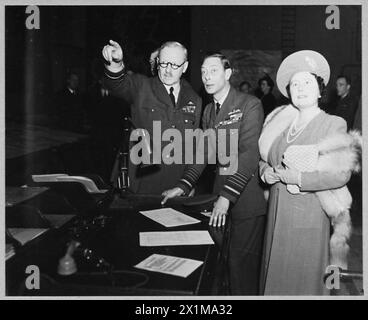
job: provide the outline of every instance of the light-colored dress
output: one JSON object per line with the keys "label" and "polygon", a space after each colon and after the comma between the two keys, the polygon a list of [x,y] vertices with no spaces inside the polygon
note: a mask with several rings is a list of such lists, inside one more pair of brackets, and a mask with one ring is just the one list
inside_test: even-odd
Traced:
{"label": "light-colored dress", "polygon": [[[346,184],[350,175],[323,173],[315,171],[302,174],[300,191],[308,193],[302,194],[292,194],[287,191],[286,185],[280,182],[273,185],[270,191],[268,210],[268,223],[264,251],[264,266],[262,272],[261,285],[264,289],[264,295],[324,295],[329,293],[324,284],[323,278],[329,259],[330,222],[328,217],[323,211],[318,198],[313,191],[323,190],[340,187]],[[321,111],[307,126],[301,134],[292,143],[287,143],[287,136],[288,128],[274,141],[268,154],[268,163],[260,162],[260,175],[269,166],[274,167],[281,164],[284,152],[291,145],[306,145],[315,144],[330,135],[339,132],[346,132],[346,122],[341,118],[329,115]]]}

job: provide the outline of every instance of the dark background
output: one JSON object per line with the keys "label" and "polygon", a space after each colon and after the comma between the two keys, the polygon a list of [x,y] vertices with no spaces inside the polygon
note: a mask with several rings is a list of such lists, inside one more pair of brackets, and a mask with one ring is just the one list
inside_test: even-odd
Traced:
{"label": "dark background", "polygon": [[328,16],[325,12],[326,6],[80,6],[40,6],[40,30],[27,30],[25,26],[26,14],[26,6],[7,6],[5,11],[6,25],[5,47],[6,57],[6,118],[40,124],[47,124],[47,112],[52,106],[52,95],[63,87],[67,72],[78,72],[82,91],[86,91],[95,84],[101,74],[103,66],[101,55],[102,48],[110,38],[116,40],[123,46],[126,61],[130,70],[149,74],[148,56],[163,42],[169,40],[181,41],[189,50],[190,67],[186,75],[196,90],[200,90],[201,82],[199,71],[202,55],[208,50],[237,49],[281,50],[283,57],[296,50],[309,49],[318,51],[325,56],[331,67],[331,79],[328,87],[330,96],[333,94],[336,76],[341,73],[347,73],[353,78],[353,90],[358,96],[361,92],[361,6],[340,6],[340,30],[328,30],[324,25]]}

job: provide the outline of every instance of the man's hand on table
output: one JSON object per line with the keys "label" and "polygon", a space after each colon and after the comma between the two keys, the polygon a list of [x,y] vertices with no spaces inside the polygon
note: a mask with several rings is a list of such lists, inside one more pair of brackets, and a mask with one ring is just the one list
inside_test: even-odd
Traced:
{"label": "man's hand on table", "polygon": [[164,205],[168,199],[169,199],[180,196],[184,194],[184,190],[178,187],[175,187],[175,188],[167,190],[162,193],[162,196],[164,196],[164,198],[161,202],[162,205]]}

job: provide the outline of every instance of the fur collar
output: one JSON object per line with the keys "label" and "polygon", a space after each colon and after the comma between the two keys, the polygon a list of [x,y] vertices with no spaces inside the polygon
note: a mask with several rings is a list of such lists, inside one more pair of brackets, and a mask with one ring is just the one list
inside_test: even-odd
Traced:
{"label": "fur collar", "polygon": [[266,118],[264,123],[262,132],[260,136],[259,143],[259,147],[261,159],[267,162],[268,153],[275,139],[285,130],[289,127],[294,119],[298,112],[296,108],[291,104],[287,105],[281,106],[272,111]]}

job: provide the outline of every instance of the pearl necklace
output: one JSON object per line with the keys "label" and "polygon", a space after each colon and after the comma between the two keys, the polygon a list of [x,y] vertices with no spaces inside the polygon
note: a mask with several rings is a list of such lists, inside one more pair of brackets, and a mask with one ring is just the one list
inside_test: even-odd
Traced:
{"label": "pearl necklace", "polygon": [[292,123],[289,128],[286,139],[287,143],[290,143],[296,140],[298,136],[302,133],[309,122],[310,121],[308,121],[299,128],[297,130],[296,125],[296,124],[298,117],[299,116],[297,116]]}
{"label": "pearl necklace", "polygon": [[296,125],[299,115],[297,115],[292,123],[289,128],[286,139],[287,143],[290,143],[296,140],[298,136],[302,133],[311,120],[318,114],[319,114],[321,110],[318,110],[312,117],[303,124],[300,128],[296,128]]}

